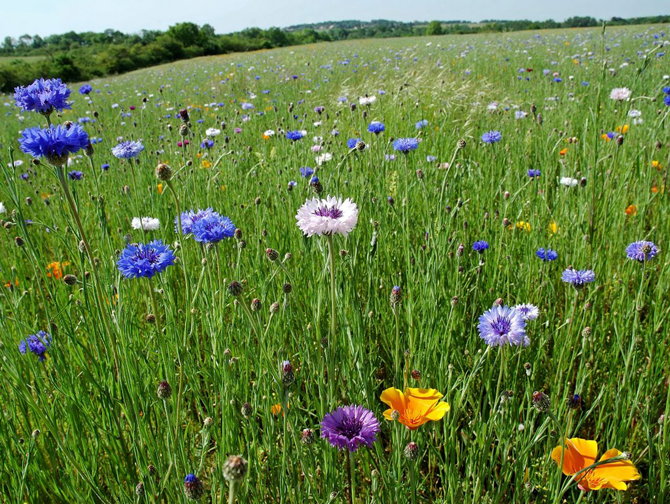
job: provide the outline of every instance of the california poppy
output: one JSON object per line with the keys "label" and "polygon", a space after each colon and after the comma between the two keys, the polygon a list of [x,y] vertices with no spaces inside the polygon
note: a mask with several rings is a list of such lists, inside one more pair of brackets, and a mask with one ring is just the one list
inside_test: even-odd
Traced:
{"label": "california poppy", "polygon": [[446,413],[450,410],[450,405],[445,402],[439,402],[443,395],[434,389],[407,388],[404,393],[400,390],[391,387],[383,391],[381,395],[380,400],[391,407],[384,412],[384,417],[388,420],[392,420],[396,419],[408,428],[412,430],[416,429],[429,421],[437,421],[443,418]]}
{"label": "california poppy", "polygon": [[[575,479],[578,483],[578,487],[584,491],[598,490],[608,488],[619,490],[626,490],[627,486],[625,482],[640,479],[641,477],[634,464],[629,460],[622,458],[615,461],[598,465],[579,474]],[[572,476],[596,463],[598,448],[597,442],[578,438],[573,438],[565,441],[565,448],[560,446],[552,449],[551,458],[559,465],[563,463],[562,471],[565,475]],[[604,453],[599,462],[621,456],[622,452],[616,449],[610,449]]]}

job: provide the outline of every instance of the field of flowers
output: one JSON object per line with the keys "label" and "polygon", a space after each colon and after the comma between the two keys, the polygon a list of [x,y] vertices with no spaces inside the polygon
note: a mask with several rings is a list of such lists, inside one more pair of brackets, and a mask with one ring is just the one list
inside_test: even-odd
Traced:
{"label": "field of flowers", "polygon": [[670,164],[670,88],[667,25],[624,28],[345,42],[192,60],[88,83],[36,82],[2,98],[5,114],[0,126],[0,348],[2,380],[0,387],[0,503],[179,503],[459,503],[668,502],[670,498],[670,440],[665,419],[670,411],[668,317],[670,310],[668,168]]}

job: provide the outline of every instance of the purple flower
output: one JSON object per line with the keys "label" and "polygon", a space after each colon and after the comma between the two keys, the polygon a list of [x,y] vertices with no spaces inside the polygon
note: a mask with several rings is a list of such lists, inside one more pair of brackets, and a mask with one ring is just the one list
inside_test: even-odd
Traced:
{"label": "purple flower", "polygon": [[538,169],[529,169],[528,172],[528,176],[531,178],[539,178],[541,174],[541,171]]}
{"label": "purple flower", "polygon": [[472,245],[473,250],[478,252],[481,254],[483,254],[485,250],[489,249],[489,243],[485,241],[481,240],[482,241],[478,241],[474,242],[473,247]]}
{"label": "purple flower", "polygon": [[558,258],[558,254],[554,250],[541,248],[536,251],[536,253],[537,257],[546,262],[550,262],[555,260]]}
{"label": "purple flower", "polygon": [[378,121],[372,121],[368,126],[367,128],[368,132],[376,134],[378,134],[385,131],[385,125],[382,123]]}
{"label": "purple flower", "polygon": [[117,266],[120,272],[127,278],[152,277],[157,273],[161,273],[169,266],[174,264],[175,258],[174,254],[171,249],[160,240],[155,240],[146,244],[129,244],[121,253],[117,262]]}
{"label": "purple flower", "polygon": [[528,346],[530,342],[526,334],[525,329],[526,324],[522,313],[507,306],[497,306],[497,305],[480,315],[478,329],[481,337],[488,345],[493,346],[513,345],[516,346]]}
{"label": "purple flower", "polygon": [[81,180],[83,176],[83,172],[75,170],[72,171],[68,173],[68,177],[72,180]]}
{"label": "purple flower", "polygon": [[626,249],[627,257],[631,260],[642,262],[648,261],[652,259],[658,254],[659,250],[657,246],[652,241],[637,241],[630,244]]}
{"label": "purple flower", "polygon": [[83,84],[79,89],[79,93],[82,95],[87,95],[92,92],[93,89],[91,85],[87,83],[88,84]]}
{"label": "purple flower", "polygon": [[325,415],[321,424],[322,438],[327,439],[331,445],[340,449],[347,449],[351,452],[355,452],[361,445],[365,445],[369,447],[376,441],[376,435],[380,428],[378,420],[371,411],[359,405],[347,405],[349,406],[339,407],[332,412]]}
{"label": "purple flower", "polygon": [[303,135],[301,131],[288,131],[286,134],[286,138],[293,141],[297,141],[302,139]]}
{"label": "purple flower", "polygon": [[89,138],[86,132],[78,125],[73,125],[67,128],[60,125],[54,126],[53,125],[45,129],[41,129],[36,127],[23,130],[22,135],[19,141],[21,149],[24,153],[37,157],[46,157],[48,161],[52,164],[60,166],[64,164],[67,159],[68,155],[76,152],[87,147],[89,142]]}
{"label": "purple flower", "polygon": [[393,141],[393,148],[397,151],[404,152],[402,153],[407,153],[412,150],[418,149],[418,140],[415,138],[400,138]]}
{"label": "purple flower", "polygon": [[563,272],[562,277],[563,281],[570,284],[577,289],[582,288],[586,284],[595,281],[595,273],[591,270],[576,270],[572,268],[568,268]]}
{"label": "purple flower", "polygon": [[51,343],[51,336],[44,331],[40,330],[37,334],[30,335],[19,343],[19,349],[20,353],[24,354],[28,351],[37,355],[40,361],[44,361],[46,358],[45,354]]}
{"label": "purple flower", "polygon": [[71,105],[67,101],[71,92],[63,82],[59,79],[50,79],[46,80],[42,78],[36,80],[27,87],[19,87],[15,88],[14,98],[16,105],[25,111],[33,111],[38,112],[44,115],[50,115],[54,110],[61,111],[64,109],[71,109]]}
{"label": "purple flower", "polygon": [[308,167],[301,167],[299,171],[300,171],[301,176],[305,178],[309,178],[314,174],[314,170],[312,168]]}
{"label": "purple flower", "polygon": [[483,142],[489,144],[497,143],[501,140],[502,136],[500,132],[495,130],[490,130],[492,131],[485,132],[481,137]]}

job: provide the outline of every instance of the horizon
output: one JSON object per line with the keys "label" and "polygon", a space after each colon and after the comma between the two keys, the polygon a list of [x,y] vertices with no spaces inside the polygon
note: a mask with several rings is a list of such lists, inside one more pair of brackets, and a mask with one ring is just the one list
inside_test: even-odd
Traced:
{"label": "horizon", "polygon": [[[509,21],[524,20],[537,21],[554,20],[560,22],[572,17],[590,16],[599,19],[648,17],[668,14],[668,8],[662,0],[641,0],[635,4],[622,0],[613,0],[603,5],[577,0],[567,0],[559,4],[539,3],[532,0],[509,1],[475,0],[466,5],[451,1],[425,0],[409,5],[404,2],[386,2],[382,0],[372,0],[363,6],[351,0],[345,0],[335,5],[323,5],[305,0],[257,0],[253,5],[247,1],[238,2],[221,14],[211,14],[217,6],[213,0],[191,0],[188,16],[180,12],[183,3],[172,0],[144,0],[138,4],[137,0],[118,0],[112,9],[107,5],[93,5],[83,0],[64,0],[70,14],[79,11],[87,14],[80,16],[63,16],[63,6],[44,0],[28,0],[22,3],[14,3],[9,8],[9,14],[0,18],[0,38],[10,37],[16,39],[23,35],[38,35],[42,37],[70,32],[103,32],[110,29],[128,34],[138,33],[144,30],[167,30],[169,26],[182,22],[192,22],[199,25],[210,24],[218,34],[231,33],[254,27],[265,29],[272,27],[286,28],[307,24],[325,24],[344,21],[362,21],[383,20],[407,23],[421,23],[435,20],[449,22],[462,20],[471,23],[479,23],[485,20],[502,20]],[[16,23],[16,19],[30,19],[32,24]],[[128,12],[137,14],[128,17]]]}

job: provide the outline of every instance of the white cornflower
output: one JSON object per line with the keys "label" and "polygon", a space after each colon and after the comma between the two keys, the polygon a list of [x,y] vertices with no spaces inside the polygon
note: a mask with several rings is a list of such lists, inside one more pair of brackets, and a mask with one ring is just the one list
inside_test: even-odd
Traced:
{"label": "white cornflower", "polygon": [[219,135],[221,134],[221,130],[220,129],[212,128],[208,128],[206,131],[206,135],[210,137],[214,137]]}
{"label": "white cornflower", "polygon": [[0,202],[0,214],[3,214],[7,212],[6,208],[2,202]]}
{"label": "white cornflower", "polygon": [[513,309],[517,311],[522,314],[523,319],[527,321],[530,320],[535,320],[539,315],[539,310],[537,306],[530,304],[520,304],[513,307]]}
{"label": "white cornflower", "polygon": [[306,236],[340,234],[346,237],[356,226],[358,217],[358,209],[355,203],[349,199],[343,200],[339,198],[329,196],[325,199],[316,198],[307,200],[299,210],[296,216],[298,226]]}
{"label": "white cornflower", "polygon": [[274,136],[275,135],[275,131],[270,129],[271,130],[266,130],[263,134],[264,137],[269,138]]}
{"label": "white cornflower", "polygon": [[642,114],[643,113],[639,110],[635,109],[631,109],[628,113],[628,116],[634,118],[640,117]]}
{"label": "white cornflower", "polygon": [[360,97],[359,100],[359,104],[362,105],[369,105],[373,104],[376,100],[376,96],[372,95],[374,96],[364,97]]}
{"label": "white cornflower", "polygon": [[159,219],[150,217],[143,217],[141,218],[137,217],[133,217],[131,224],[132,228],[137,230],[141,229],[145,231],[151,231],[158,230],[160,225]]}
{"label": "white cornflower", "polygon": [[559,180],[561,184],[567,187],[575,187],[578,185],[579,181],[575,179],[568,177],[563,177]]}
{"label": "white cornflower", "polygon": [[331,160],[332,160],[332,154],[328,153],[325,153],[321,155],[316,157],[315,160],[318,166],[322,166],[325,163]]}
{"label": "white cornflower", "polygon": [[630,89],[625,87],[621,88],[613,88],[610,94],[610,100],[623,101],[629,100],[632,93]]}

